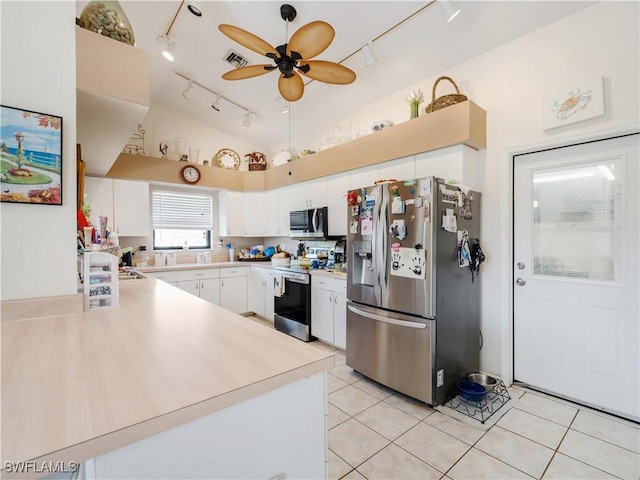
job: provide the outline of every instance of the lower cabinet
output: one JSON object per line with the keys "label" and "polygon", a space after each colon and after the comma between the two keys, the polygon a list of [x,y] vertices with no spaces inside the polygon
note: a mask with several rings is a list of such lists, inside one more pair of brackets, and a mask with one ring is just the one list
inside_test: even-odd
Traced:
{"label": "lower cabinet", "polygon": [[248,302],[248,310],[268,319],[274,321],[274,272],[272,268],[266,267],[262,267],[252,266],[249,277]]}
{"label": "lower cabinet", "polygon": [[226,267],[220,269],[220,306],[236,313],[244,313],[248,311],[248,297],[247,288],[248,288],[247,273],[248,267]]}
{"label": "lower cabinet", "polygon": [[316,275],[312,275],[312,300],[311,331],[312,335],[325,342],[342,349],[346,349],[346,280],[337,278],[330,278]]}
{"label": "lower cabinet", "polygon": [[185,291],[236,313],[244,313],[249,311],[247,303],[247,267],[222,267],[191,270],[179,270],[163,272],[144,273],[144,275],[153,277],[174,285]]}

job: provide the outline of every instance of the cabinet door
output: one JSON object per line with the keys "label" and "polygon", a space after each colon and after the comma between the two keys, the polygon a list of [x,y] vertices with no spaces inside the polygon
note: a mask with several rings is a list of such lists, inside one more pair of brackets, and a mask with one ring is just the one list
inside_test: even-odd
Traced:
{"label": "cabinet door", "polygon": [[346,349],[346,296],[344,293],[334,292],[334,298],[333,296],[334,306],[333,312],[334,324],[334,345],[339,348]]}
{"label": "cabinet door", "polygon": [[265,192],[246,192],[243,194],[244,230],[244,236],[249,237],[260,237],[266,235],[266,209]]}
{"label": "cabinet door", "polygon": [[374,182],[380,178],[378,175],[378,165],[364,167],[350,171],[350,188],[353,189],[362,188],[374,185]]}
{"label": "cabinet door", "polygon": [[317,208],[324,207],[328,205],[327,193],[327,177],[322,177],[324,178],[320,178],[308,181],[308,191],[309,199],[308,208]]}
{"label": "cabinet door", "polygon": [[289,215],[292,208],[291,192],[290,187],[282,187],[278,189],[278,215],[279,231],[278,236],[290,236],[290,217]]}
{"label": "cabinet door", "polygon": [[264,316],[268,319],[272,321],[274,320],[274,305],[275,301],[274,294],[274,283],[275,273],[272,271],[265,271],[263,275],[264,285],[265,283],[264,292]]}
{"label": "cabinet door", "polygon": [[199,280],[182,280],[177,282],[177,287],[191,294],[200,297],[199,290]]}
{"label": "cabinet door", "polygon": [[[279,198],[279,189],[275,189],[264,192],[264,205],[265,209],[264,216],[266,225],[265,226],[265,236],[273,237],[282,235],[280,221]],[[288,215],[287,217],[287,223],[288,221]]]}
{"label": "cabinet door", "polygon": [[248,284],[248,310],[258,315],[264,316],[265,315],[263,275],[262,270],[254,267],[250,269]]}
{"label": "cabinet door", "polygon": [[309,208],[309,197],[308,182],[303,182],[294,184],[282,188],[287,188],[289,191],[291,210],[303,210]]}
{"label": "cabinet door", "polygon": [[328,234],[334,236],[347,236],[347,226],[348,220],[346,195],[350,187],[350,182],[349,173],[343,173],[330,176],[327,179],[328,213]]}
{"label": "cabinet door", "polygon": [[226,277],[220,279],[220,306],[236,313],[243,313],[247,312],[247,279],[246,275],[241,277]]}
{"label": "cabinet door", "polygon": [[138,181],[121,180],[115,179],[113,188],[114,216],[115,231],[122,236],[150,236],[149,183]]}
{"label": "cabinet door", "polygon": [[85,179],[85,198],[84,203],[91,206],[91,214],[88,220],[94,225],[99,225],[98,216],[104,216],[108,217],[108,223],[107,230],[112,231],[114,223],[113,190],[113,179],[87,176]]}
{"label": "cabinet door", "polygon": [[378,175],[380,179],[389,179],[393,178],[401,181],[416,178],[416,166],[415,155],[406,157],[386,162],[378,165]]}
{"label": "cabinet door", "polygon": [[244,236],[244,215],[243,196],[242,192],[224,190],[219,193],[219,233],[220,237],[233,236]]}
{"label": "cabinet door", "polygon": [[200,289],[199,293],[201,298],[213,304],[220,305],[220,279],[214,278],[209,279],[203,279],[199,281],[200,285]]}
{"label": "cabinet door", "polygon": [[312,299],[311,304],[312,308],[311,319],[311,334],[319,339],[332,344],[334,343],[333,307],[333,291],[322,289],[312,285]]}

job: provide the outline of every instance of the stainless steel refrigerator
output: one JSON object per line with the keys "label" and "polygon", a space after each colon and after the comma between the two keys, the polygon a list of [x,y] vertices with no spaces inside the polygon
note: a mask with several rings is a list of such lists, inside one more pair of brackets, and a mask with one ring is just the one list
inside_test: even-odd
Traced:
{"label": "stainless steel refrigerator", "polygon": [[480,341],[479,321],[480,311],[479,245],[480,225],[480,194],[461,187],[449,185],[434,177],[390,182],[348,192],[348,216],[347,331],[346,364],[356,371],[380,383],[431,405],[441,405],[455,382],[478,370]]}

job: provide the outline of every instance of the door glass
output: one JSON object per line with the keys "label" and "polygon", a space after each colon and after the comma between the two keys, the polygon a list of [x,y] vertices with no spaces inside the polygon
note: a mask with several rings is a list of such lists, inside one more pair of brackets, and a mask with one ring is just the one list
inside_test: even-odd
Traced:
{"label": "door glass", "polygon": [[603,162],[570,168],[538,170],[532,172],[533,194],[532,217],[533,221],[532,238],[534,274],[540,275],[578,278],[602,281],[615,281],[618,275],[616,258],[618,234],[615,223],[616,195],[619,182],[614,163]]}

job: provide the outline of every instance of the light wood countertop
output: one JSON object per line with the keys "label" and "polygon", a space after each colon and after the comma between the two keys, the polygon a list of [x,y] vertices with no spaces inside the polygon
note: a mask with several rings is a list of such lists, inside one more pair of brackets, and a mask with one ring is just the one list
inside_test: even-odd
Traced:
{"label": "light wood countertop", "polygon": [[333,355],[193,296],[161,281],[148,279],[120,283],[120,308],[80,312],[2,322],[2,461],[81,461],[217,411],[310,375],[334,367]]}

